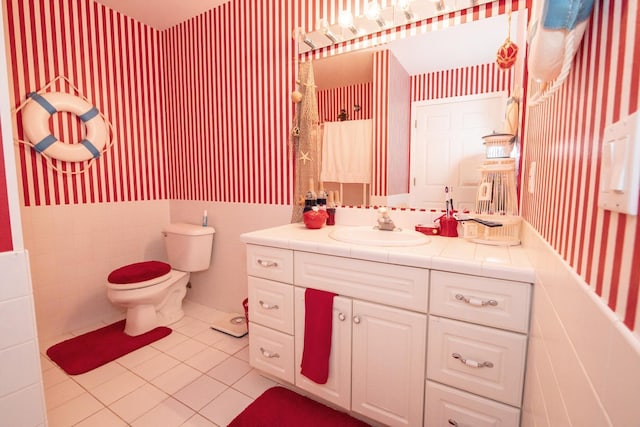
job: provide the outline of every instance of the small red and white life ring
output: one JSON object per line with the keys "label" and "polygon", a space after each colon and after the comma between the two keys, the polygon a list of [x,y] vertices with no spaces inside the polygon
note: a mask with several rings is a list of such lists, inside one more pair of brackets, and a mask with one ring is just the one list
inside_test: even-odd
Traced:
{"label": "small red and white life ring", "polygon": [[[55,159],[72,162],[81,162],[99,157],[106,144],[108,135],[107,127],[98,110],[83,99],[72,94],[57,92],[52,92],[41,94],[33,92],[28,95],[30,99],[26,104],[22,112],[22,117],[24,132],[35,150]],[[76,115],[85,125],[85,137],[77,143],[66,143],[57,139],[51,132],[49,126],[49,119],[51,115],[63,111]]]}

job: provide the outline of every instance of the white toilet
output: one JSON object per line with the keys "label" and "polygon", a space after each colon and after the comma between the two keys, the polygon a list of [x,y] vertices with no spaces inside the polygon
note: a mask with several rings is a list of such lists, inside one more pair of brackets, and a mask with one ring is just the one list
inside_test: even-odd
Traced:
{"label": "white toilet", "polygon": [[107,284],[107,295],[112,304],[127,308],[125,333],[131,336],[140,335],[157,327],[174,323],[183,317],[182,302],[186,294],[186,288],[191,272],[206,270],[210,266],[214,228],[184,223],[168,224],[163,232],[163,236],[170,264],[159,261],[149,261],[136,263],[124,266],[109,273]]}

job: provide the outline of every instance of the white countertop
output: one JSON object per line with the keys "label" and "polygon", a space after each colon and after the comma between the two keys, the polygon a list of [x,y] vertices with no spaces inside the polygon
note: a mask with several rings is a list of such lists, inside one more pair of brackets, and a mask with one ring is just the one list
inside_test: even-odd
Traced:
{"label": "white countertop", "polygon": [[522,246],[496,246],[473,243],[461,238],[453,238],[437,236],[430,236],[430,242],[425,245],[392,247],[370,246],[345,243],[333,239],[328,235],[334,228],[346,226],[326,226],[320,229],[307,229],[303,223],[295,223],[242,234],[240,239],[245,243],[366,260],[488,277],[533,283],[535,279],[535,272],[527,256],[526,251]]}

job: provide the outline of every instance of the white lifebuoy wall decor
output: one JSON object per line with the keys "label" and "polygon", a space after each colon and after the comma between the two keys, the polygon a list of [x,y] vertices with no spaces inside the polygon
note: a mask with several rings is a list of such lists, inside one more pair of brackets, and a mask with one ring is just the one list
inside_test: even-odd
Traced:
{"label": "white lifebuoy wall decor", "polygon": [[[35,150],[51,158],[71,162],[80,162],[98,158],[106,144],[108,135],[107,127],[98,110],[82,98],[68,93],[54,92],[39,94],[35,92],[31,92],[22,112],[22,121],[25,134]],[[77,143],[68,143],[58,140],[51,132],[49,126],[49,117],[57,112],[68,112],[74,114],[85,124],[85,137]]]}

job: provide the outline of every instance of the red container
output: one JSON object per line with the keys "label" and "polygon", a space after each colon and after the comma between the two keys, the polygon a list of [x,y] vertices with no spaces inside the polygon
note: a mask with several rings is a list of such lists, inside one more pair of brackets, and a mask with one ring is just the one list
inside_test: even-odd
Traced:
{"label": "red container", "polygon": [[325,210],[309,210],[303,214],[303,219],[305,224],[307,228],[314,229],[318,229],[322,227],[325,223],[327,219],[328,215]]}
{"label": "red container", "polygon": [[458,237],[457,228],[458,223],[455,217],[451,217],[443,216],[439,219],[440,227],[440,235],[447,237]]}
{"label": "red container", "polygon": [[247,327],[248,330],[249,321],[248,316],[248,298],[245,298],[242,303],[244,309],[244,313]]}

